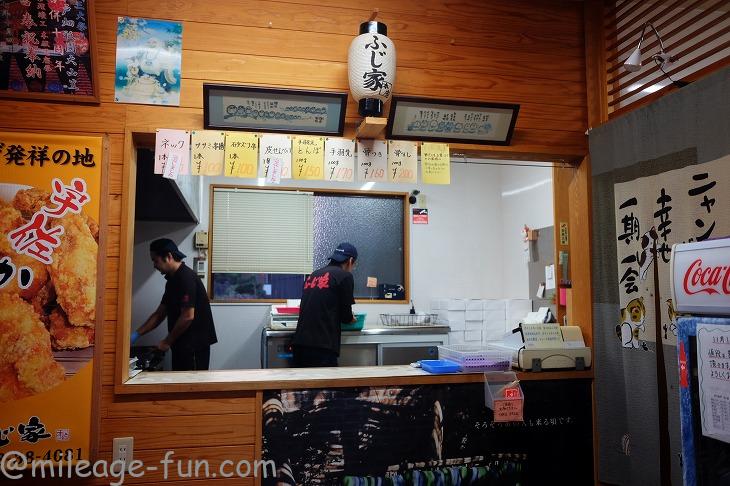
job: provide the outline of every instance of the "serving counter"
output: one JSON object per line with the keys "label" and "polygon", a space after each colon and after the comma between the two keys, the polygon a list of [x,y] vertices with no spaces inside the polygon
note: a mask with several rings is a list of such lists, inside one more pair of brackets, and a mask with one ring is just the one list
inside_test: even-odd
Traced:
{"label": "serving counter", "polygon": [[344,476],[381,478],[388,474],[416,474],[465,467],[494,472],[496,466],[507,467],[521,483],[543,484],[542,480],[564,474],[564,458],[571,457],[572,484],[591,484],[593,480],[592,389],[592,371],[518,373],[525,399],[523,422],[495,422],[493,412],[484,406],[484,374],[478,373],[431,374],[406,365],[394,366],[183,372],[142,372],[120,387],[117,392],[153,394],[161,401],[167,392],[172,399],[184,392],[204,396],[213,404],[221,397],[251,396],[256,432],[254,458],[275,461],[279,481],[292,476],[297,484],[341,484]]}

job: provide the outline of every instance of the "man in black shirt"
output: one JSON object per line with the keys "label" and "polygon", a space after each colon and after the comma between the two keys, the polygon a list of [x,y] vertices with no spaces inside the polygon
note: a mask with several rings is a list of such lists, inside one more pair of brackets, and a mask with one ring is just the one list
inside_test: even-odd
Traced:
{"label": "man in black shirt", "polygon": [[217,339],[207,292],[198,276],[182,260],[186,257],[172,240],[165,238],[153,241],[150,245],[150,255],[155,269],[164,275],[166,280],[165,291],[159,306],[138,330],[132,333],[132,341],[155,328],[167,317],[168,325],[168,335],[157,346],[162,352],[172,349],[172,367],[173,371],[204,370],[209,369],[210,345],[216,343]]}
{"label": "man in black shirt", "polygon": [[341,243],[335,250],[328,265],[313,272],[305,281],[301,301],[298,322],[293,341],[293,367],[314,367],[337,366],[340,349],[341,323],[356,322],[352,312],[354,285],[352,273],[357,257],[357,251],[354,246],[348,243]]}

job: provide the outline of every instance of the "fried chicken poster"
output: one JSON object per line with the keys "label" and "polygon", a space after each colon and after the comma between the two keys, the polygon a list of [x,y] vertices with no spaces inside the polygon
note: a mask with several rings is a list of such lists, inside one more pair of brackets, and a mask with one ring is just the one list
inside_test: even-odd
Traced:
{"label": "fried chicken poster", "polygon": [[88,459],[91,417],[93,356],[97,318],[97,274],[102,158],[102,138],[0,132],[0,159],[3,169],[0,179],[0,401],[3,411],[0,421],[0,455],[9,451],[19,451],[28,457],[58,461]]}

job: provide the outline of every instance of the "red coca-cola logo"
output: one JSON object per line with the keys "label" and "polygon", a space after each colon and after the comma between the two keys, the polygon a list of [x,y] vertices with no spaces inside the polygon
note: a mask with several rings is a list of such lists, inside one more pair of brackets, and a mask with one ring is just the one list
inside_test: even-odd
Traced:
{"label": "red coca-cola logo", "polygon": [[723,293],[730,295],[730,266],[711,266],[703,267],[702,259],[698,258],[691,263],[684,274],[683,287],[686,294],[691,295],[702,293],[706,293],[710,295]]}

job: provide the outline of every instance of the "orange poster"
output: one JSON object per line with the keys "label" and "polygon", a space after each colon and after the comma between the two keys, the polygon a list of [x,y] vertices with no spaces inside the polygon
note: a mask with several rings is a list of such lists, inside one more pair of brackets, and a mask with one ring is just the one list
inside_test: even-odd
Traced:
{"label": "orange poster", "polygon": [[89,460],[94,342],[97,321],[96,296],[99,224],[103,151],[101,138],[6,132],[0,132],[0,322],[0,455],[21,453],[30,461],[37,459],[59,462]]}

